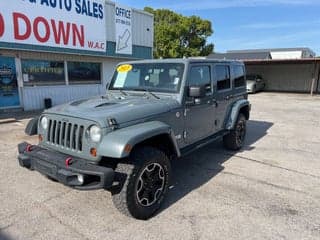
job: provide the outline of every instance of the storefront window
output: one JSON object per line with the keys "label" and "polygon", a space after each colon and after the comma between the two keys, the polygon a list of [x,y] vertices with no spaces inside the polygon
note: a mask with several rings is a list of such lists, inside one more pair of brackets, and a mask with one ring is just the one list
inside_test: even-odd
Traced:
{"label": "storefront window", "polygon": [[24,58],[21,62],[22,64],[23,80],[25,86],[42,85],[61,85],[65,84],[64,62],[60,61],[33,60],[24,60]]}
{"label": "storefront window", "polygon": [[15,59],[12,57],[6,57],[0,56],[0,108],[9,107],[20,106],[18,87],[17,83],[16,72]]}
{"label": "storefront window", "polygon": [[95,83],[100,84],[101,82],[101,63],[78,62],[77,62],[69,62],[67,63],[68,67],[68,74],[69,84],[90,84]]}

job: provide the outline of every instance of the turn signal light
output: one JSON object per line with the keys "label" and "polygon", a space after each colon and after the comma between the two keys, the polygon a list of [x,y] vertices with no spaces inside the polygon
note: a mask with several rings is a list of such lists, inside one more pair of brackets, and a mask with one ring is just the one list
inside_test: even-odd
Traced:
{"label": "turn signal light", "polygon": [[38,135],[39,142],[42,142],[43,140],[43,139],[42,135]]}
{"label": "turn signal light", "polygon": [[95,148],[91,148],[90,150],[90,154],[94,157],[98,156],[97,155],[97,149]]}
{"label": "turn signal light", "polygon": [[130,153],[132,149],[132,146],[129,144],[127,144],[124,149],[124,150],[126,153]]}

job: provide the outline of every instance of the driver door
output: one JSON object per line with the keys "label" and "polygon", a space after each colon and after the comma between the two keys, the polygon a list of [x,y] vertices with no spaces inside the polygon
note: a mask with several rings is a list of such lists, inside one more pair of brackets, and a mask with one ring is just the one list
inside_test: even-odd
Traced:
{"label": "driver door", "polygon": [[212,77],[211,68],[210,64],[199,64],[191,66],[188,75],[188,80],[187,89],[191,86],[205,86],[206,91],[205,96],[198,98],[188,96],[188,90],[186,94],[185,109],[185,128],[184,139],[187,144],[190,144],[202,139],[212,134],[215,128],[213,118],[214,120],[214,116],[215,108],[212,103],[213,94],[212,89]]}

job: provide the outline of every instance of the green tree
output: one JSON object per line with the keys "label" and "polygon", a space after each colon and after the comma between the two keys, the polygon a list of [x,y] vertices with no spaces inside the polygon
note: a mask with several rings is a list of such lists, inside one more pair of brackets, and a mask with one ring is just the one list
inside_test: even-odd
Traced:
{"label": "green tree", "polygon": [[206,56],[213,52],[214,46],[213,44],[207,44],[207,38],[213,34],[212,26],[210,21],[202,19],[197,16],[193,16],[187,17],[167,9],[153,9],[149,7],[145,7],[144,10],[154,15],[154,57],[157,58],[163,57],[164,58],[176,58],[196,56]]}

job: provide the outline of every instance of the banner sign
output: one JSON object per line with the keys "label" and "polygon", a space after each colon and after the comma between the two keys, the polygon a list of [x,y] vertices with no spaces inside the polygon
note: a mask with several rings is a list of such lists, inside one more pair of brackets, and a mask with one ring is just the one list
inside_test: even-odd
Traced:
{"label": "banner sign", "polygon": [[115,7],[115,19],[116,41],[116,53],[119,54],[126,54],[131,55],[132,53],[132,9],[128,7],[121,5],[116,4]]}
{"label": "banner sign", "polygon": [[106,52],[106,31],[105,6],[103,0],[17,0],[3,1],[0,1],[0,42],[27,44],[32,45],[65,48],[79,50],[85,50],[102,52]]}

